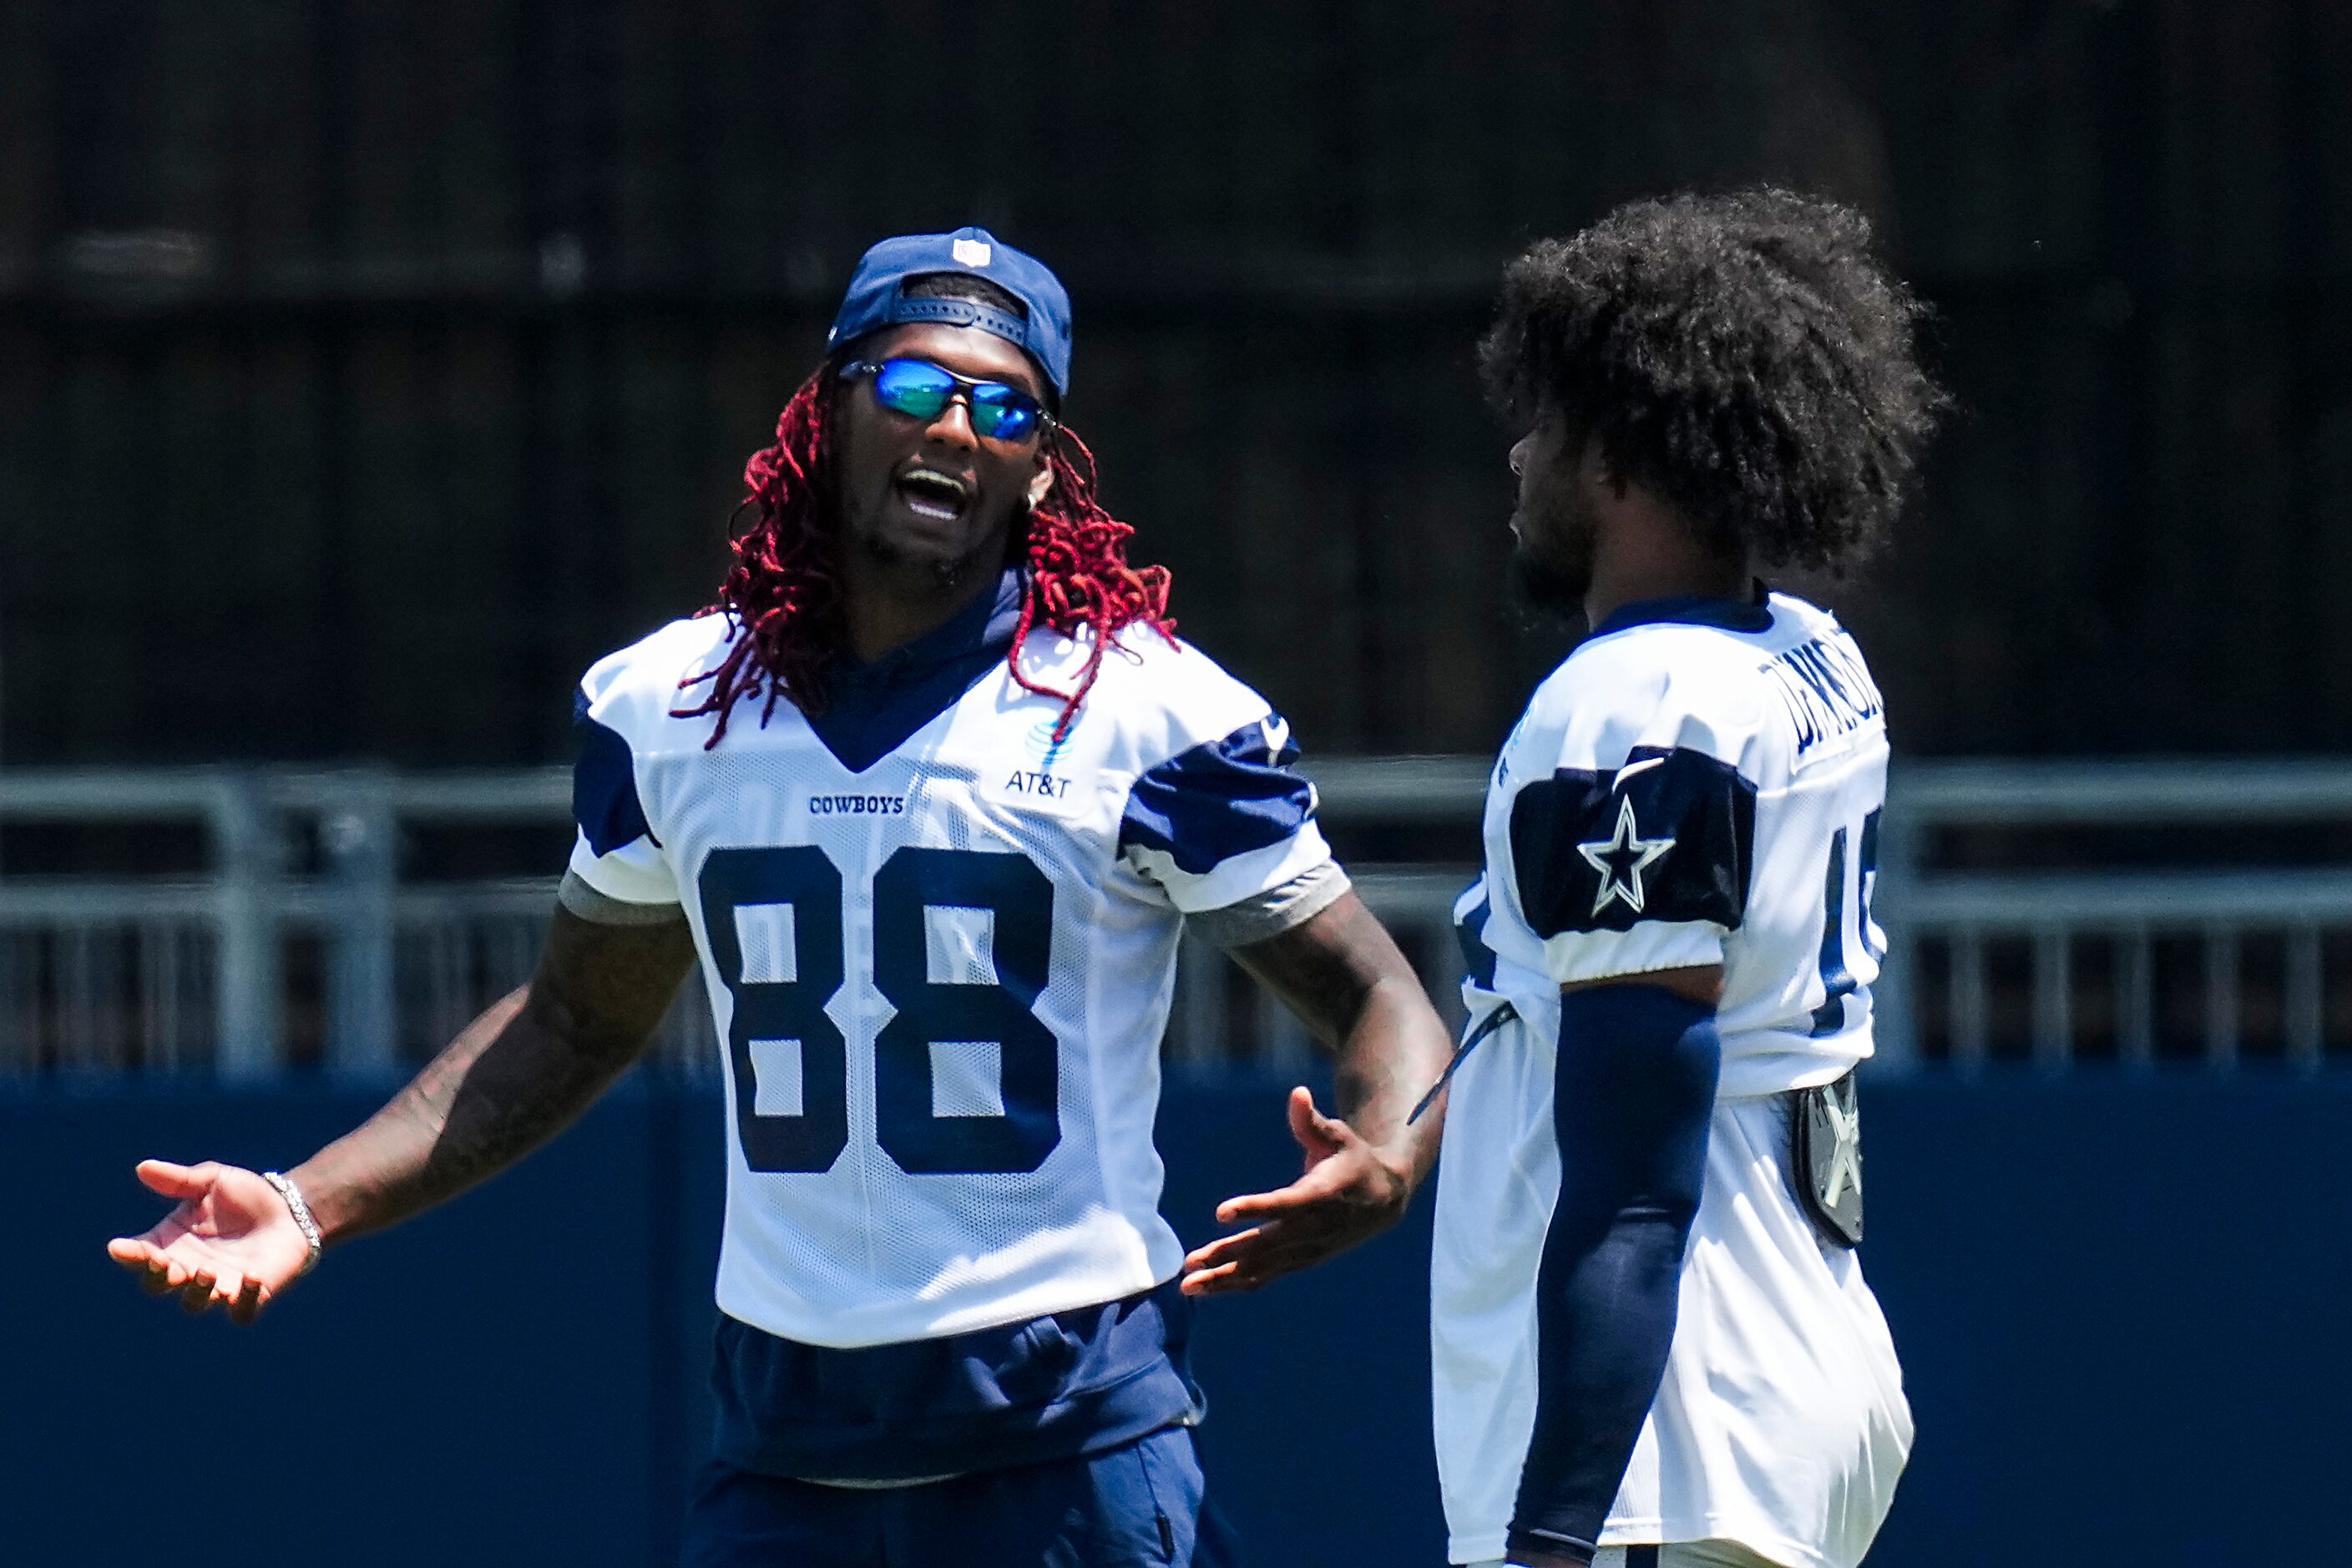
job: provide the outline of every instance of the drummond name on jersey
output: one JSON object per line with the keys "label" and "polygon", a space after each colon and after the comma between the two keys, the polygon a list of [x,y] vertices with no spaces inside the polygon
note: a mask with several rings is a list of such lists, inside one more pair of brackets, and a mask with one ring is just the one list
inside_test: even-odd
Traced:
{"label": "drummond name on jersey", "polygon": [[1850,644],[1835,638],[1814,638],[1781,653],[1764,663],[1761,670],[1788,708],[1796,731],[1799,752],[1826,741],[1852,733],[1884,715],[1883,700],[1867,668]]}

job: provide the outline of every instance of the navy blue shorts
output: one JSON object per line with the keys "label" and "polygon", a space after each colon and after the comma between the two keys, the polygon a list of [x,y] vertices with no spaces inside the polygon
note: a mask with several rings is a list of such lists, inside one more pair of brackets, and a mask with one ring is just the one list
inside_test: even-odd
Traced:
{"label": "navy blue shorts", "polygon": [[1192,1430],[1180,1426],[1096,1455],[988,1470],[929,1484],[877,1489],[848,1489],[763,1475],[719,1463],[709,1466],[689,1511],[682,1560],[685,1568],[1234,1568],[1230,1537],[1212,1512],[1204,1518],[1202,1473]]}

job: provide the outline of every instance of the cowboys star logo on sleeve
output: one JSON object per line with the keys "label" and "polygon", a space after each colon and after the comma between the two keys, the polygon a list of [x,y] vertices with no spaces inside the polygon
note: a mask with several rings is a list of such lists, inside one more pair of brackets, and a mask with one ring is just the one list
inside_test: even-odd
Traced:
{"label": "cowboys star logo on sleeve", "polygon": [[1643,871],[1675,847],[1675,839],[1668,836],[1647,840],[1640,837],[1633,800],[1621,797],[1613,835],[1607,840],[1577,844],[1578,853],[1601,874],[1591,911],[1597,916],[1613,900],[1621,900],[1636,914],[1644,909]]}
{"label": "cowboys star logo on sleeve", "polygon": [[1507,797],[1509,858],[1522,913],[1538,941],[1573,932],[1625,931],[1639,924],[1705,922],[1736,930],[1742,919],[1754,827],[1755,787],[1739,775],[1736,765],[1692,748],[1636,747],[1618,768],[1562,766],[1528,781]]}

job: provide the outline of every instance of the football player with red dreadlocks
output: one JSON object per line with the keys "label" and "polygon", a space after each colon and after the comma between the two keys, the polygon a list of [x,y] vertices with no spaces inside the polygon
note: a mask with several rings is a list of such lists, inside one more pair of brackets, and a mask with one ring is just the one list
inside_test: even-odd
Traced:
{"label": "football player with red dreadlocks", "polygon": [[[577,841],[537,975],[476,1022],[378,1116],[286,1173],[148,1163],[142,1178],[180,1207],[112,1254],[153,1289],[248,1320],[333,1244],[408,1217],[509,1165],[571,1121],[638,1056],[690,966],[701,965],[727,1068],[729,1199],[718,1280],[718,1453],[693,1504],[685,1561],[702,1568],[1213,1563],[1222,1556],[1191,1437],[1202,1405],[1185,1367],[1189,1297],[1253,1288],[1331,1256],[1393,1222],[1435,1157],[1437,1117],[1410,1117],[1450,1044],[1411,970],[1329,857],[1286,725],[1262,698],[1173,636],[1167,573],[1127,563],[1128,528],[1103,509],[1088,449],[1059,418],[1071,363],[1068,300],[1050,270],[979,228],[886,240],[863,258],[833,327],[828,353],[747,468],[749,520],[715,605],[594,664],[578,692]],[[1287,1109],[1307,1169],[1296,1184],[1221,1206],[1234,1231],[1187,1256],[1159,1211],[1158,1051],[1186,928],[1224,947],[1292,1007],[1336,1056],[1337,1117],[1297,1089]]]}

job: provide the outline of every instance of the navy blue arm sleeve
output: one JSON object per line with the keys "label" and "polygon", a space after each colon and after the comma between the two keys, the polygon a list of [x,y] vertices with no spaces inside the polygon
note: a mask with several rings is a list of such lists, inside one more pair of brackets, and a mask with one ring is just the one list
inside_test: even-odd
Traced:
{"label": "navy blue arm sleeve", "polygon": [[1675,1327],[1682,1254],[1701,1195],[1720,1050],[1713,1009],[1656,986],[1633,983],[1579,990],[1563,994],[1553,1118],[1562,1162],[1560,1187],[1537,1279],[1538,1401],[1508,1540],[1511,1553],[1535,1550],[1590,1558],[1663,1375]]}

